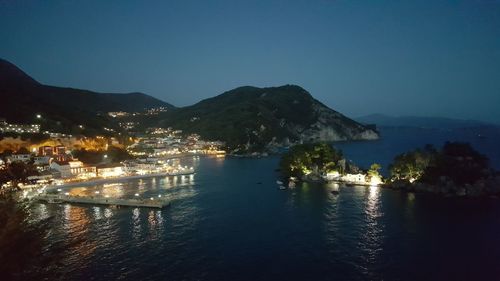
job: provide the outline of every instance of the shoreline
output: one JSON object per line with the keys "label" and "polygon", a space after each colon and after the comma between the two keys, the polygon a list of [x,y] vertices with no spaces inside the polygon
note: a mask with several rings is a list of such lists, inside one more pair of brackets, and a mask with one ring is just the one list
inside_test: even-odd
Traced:
{"label": "shoreline", "polygon": [[160,173],[140,175],[125,176],[123,177],[94,179],[86,181],[66,183],[59,185],[50,185],[46,186],[46,190],[50,191],[54,189],[74,187],[81,186],[87,186],[99,184],[119,182],[125,181],[133,179],[137,179],[157,177],[176,176],[181,176],[195,174],[194,170],[189,172],[169,173]]}
{"label": "shoreline", "polygon": [[321,183],[325,184],[332,183],[342,184],[346,186],[380,187],[381,188],[407,193],[435,194],[447,197],[466,198],[492,198],[496,199],[500,198],[500,179],[496,182],[492,184],[483,182],[470,185],[460,186],[442,184],[444,185],[434,185],[419,183],[382,183],[374,185],[374,184],[334,180],[306,180],[302,179],[298,182],[313,183]]}

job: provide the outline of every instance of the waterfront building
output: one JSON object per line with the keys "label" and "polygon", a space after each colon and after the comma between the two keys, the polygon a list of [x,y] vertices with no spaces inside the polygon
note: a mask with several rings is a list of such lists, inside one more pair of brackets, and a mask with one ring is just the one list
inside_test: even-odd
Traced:
{"label": "waterfront building", "polygon": [[48,183],[53,180],[54,176],[54,174],[47,170],[40,172],[38,175],[30,176],[27,178],[30,182],[37,184],[41,184]]}
{"label": "waterfront building", "polygon": [[367,183],[365,174],[357,173],[359,174],[347,174],[342,176],[341,179],[342,181],[350,183],[354,183],[365,184]]}
{"label": "waterfront building", "polygon": [[337,171],[333,171],[326,173],[326,180],[338,180],[340,177],[341,176],[339,172]]}
{"label": "waterfront building", "polygon": [[37,166],[49,165],[52,158],[49,156],[37,156],[35,157],[34,158],[34,165]]}
{"label": "waterfront building", "polygon": [[75,160],[71,161],[52,161],[49,166],[60,173],[62,178],[78,177],[79,178],[91,178],[97,176],[97,171],[96,166],[91,166],[85,165],[80,161]]}
{"label": "waterfront building", "polygon": [[7,159],[8,162],[22,162],[26,163],[30,161],[31,159],[31,154],[13,154],[7,157]]}
{"label": "waterfront building", "polygon": [[110,177],[118,177],[124,175],[125,173],[124,167],[120,164],[105,164],[107,165],[102,165],[97,167],[97,176],[105,178]]}

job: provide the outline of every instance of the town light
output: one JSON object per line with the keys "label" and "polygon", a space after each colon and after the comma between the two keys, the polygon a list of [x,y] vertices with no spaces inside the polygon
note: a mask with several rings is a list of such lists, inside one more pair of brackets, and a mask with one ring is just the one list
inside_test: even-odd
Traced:
{"label": "town light", "polygon": [[138,197],[140,195],[137,193],[135,193],[135,196]]}
{"label": "town light", "polygon": [[69,193],[67,192],[64,194],[67,196],[69,196]]}

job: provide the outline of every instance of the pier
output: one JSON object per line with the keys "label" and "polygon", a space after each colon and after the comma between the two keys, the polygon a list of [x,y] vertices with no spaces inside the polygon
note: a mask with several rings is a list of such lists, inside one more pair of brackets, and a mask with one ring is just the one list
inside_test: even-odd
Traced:
{"label": "pier", "polygon": [[45,188],[48,190],[55,190],[61,188],[73,187],[84,186],[88,186],[108,183],[121,182],[136,179],[140,179],[156,177],[182,176],[187,176],[195,174],[193,169],[187,169],[187,171],[174,172],[156,173],[152,173],[140,175],[132,175],[116,177],[102,178],[96,178],[88,180],[70,182],[66,182],[62,184],[50,185]]}
{"label": "pier", "polygon": [[79,204],[102,205],[107,205],[122,206],[135,207],[158,208],[163,208],[169,206],[170,202],[164,199],[158,199],[154,198],[148,199],[126,199],[99,197],[85,197],[64,195],[54,194],[42,194],[37,196],[36,200],[49,203],[74,203]]}

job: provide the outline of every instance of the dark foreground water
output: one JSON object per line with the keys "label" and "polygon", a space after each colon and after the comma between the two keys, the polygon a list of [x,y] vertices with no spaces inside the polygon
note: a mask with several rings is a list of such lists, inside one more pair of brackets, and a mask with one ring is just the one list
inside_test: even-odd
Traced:
{"label": "dark foreground water", "polygon": [[261,159],[221,159],[205,158],[186,161],[196,166],[197,174],[190,178],[157,178],[83,188],[73,188],[69,192],[90,194],[98,190],[103,194],[120,197],[133,197],[136,192],[142,197],[161,195],[172,199],[172,206],[163,210],[62,205],[37,205],[36,210],[41,216],[55,216],[51,241],[64,241],[68,250],[60,270],[61,278],[67,280],[500,280],[500,199],[466,199],[446,198],[434,195],[405,193],[377,188],[340,186],[340,195],[330,194],[335,185],[318,185],[304,184],[293,190],[280,191],[275,182],[278,157]]}

